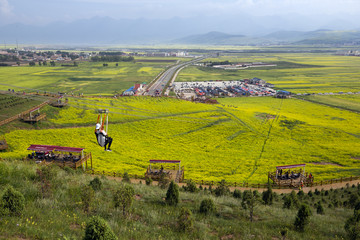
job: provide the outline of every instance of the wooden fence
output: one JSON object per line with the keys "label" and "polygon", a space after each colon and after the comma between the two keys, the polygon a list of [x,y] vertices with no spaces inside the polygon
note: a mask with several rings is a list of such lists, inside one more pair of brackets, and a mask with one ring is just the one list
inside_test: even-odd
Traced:
{"label": "wooden fence", "polygon": [[6,119],[0,122],[0,126],[4,125],[17,119],[24,115],[25,115],[38,108],[40,108],[48,104],[49,102],[50,101],[46,101],[44,102],[39,105],[27,110],[12,117]]}
{"label": "wooden fence", "polygon": [[[336,179],[325,180],[314,182],[313,182],[306,187],[313,187],[326,185],[338,183],[348,182],[360,179],[360,176],[352,176],[348,177],[344,177]],[[267,188],[268,184],[261,184],[234,182],[226,182],[227,187],[234,187],[255,188]],[[90,174],[97,175],[101,175],[115,177],[123,177],[124,174],[119,172],[102,171],[94,170],[87,170],[86,172]],[[219,182],[213,181],[195,180],[191,180],[197,184],[202,185],[210,185],[214,186],[219,185]],[[273,189],[294,189],[287,186],[283,186],[272,183],[271,185]],[[144,180],[145,179],[145,175],[133,175],[129,174],[130,179],[140,179]],[[183,182],[186,182],[192,179],[184,179]]]}

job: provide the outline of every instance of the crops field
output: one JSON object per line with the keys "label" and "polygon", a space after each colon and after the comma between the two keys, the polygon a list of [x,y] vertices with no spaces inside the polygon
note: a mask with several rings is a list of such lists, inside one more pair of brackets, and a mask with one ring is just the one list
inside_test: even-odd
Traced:
{"label": "crops field", "polygon": [[328,54],[306,53],[279,53],[273,54],[269,53],[249,54],[245,53],[237,56],[221,56],[220,58],[206,59],[206,61],[211,61],[216,62],[220,61],[241,62],[256,62],[275,63],[278,67],[254,68],[250,68],[242,70],[229,70],[215,69],[195,66],[191,66],[180,72],[177,81],[194,81],[227,80],[236,80],[257,77],[274,84],[277,89],[282,89],[297,93],[310,93],[337,92],[341,91],[346,92],[356,92],[360,91],[360,58],[349,56],[340,56]]}
{"label": "crops field", "polygon": [[328,96],[330,95],[325,96],[317,95],[302,96],[302,99],[303,98],[310,101],[323,104],[330,106],[336,107],[349,110],[351,111],[360,112],[360,95],[356,94],[358,95],[336,95]]}
{"label": "crops field", "polygon": [[[266,183],[267,179],[267,172],[274,170],[275,166],[288,164],[307,163],[306,170],[312,172],[316,180],[335,178],[343,176],[360,175],[360,142],[359,115],[353,112],[334,108],[296,99],[283,100],[265,97],[261,98],[233,98],[219,99],[220,104],[210,105],[194,103],[171,98],[133,97],[124,97],[119,99],[99,98],[70,98],[70,107],[65,108],[47,119],[54,126],[50,129],[26,130],[15,130],[4,134],[12,151],[0,153],[0,158],[21,158],[30,153],[25,149],[31,144],[42,144],[81,147],[85,147],[87,152],[92,152],[95,170],[115,171],[122,173],[126,171],[131,174],[144,175],[150,159],[160,159],[181,160],[184,167],[186,179],[218,181],[222,179],[232,182]],[[109,134],[114,140],[112,147],[113,152],[106,152],[97,145],[94,133],[94,127],[97,116],[95,110],[99,108],[109,108],[111,112],[110,117]]]}
{"label": "crops field", "polygon": [[103,63],[83,62],[79,62],[77,67],[61,67],[59,62],[56,67],[48,66],[37,66],[1,67],[0,83],[13,85],[9,86],[3,84],[0,89],[6,90],[9,88],[15,88],[15,90],[23,90],[17,89],[13,86],[19,86],[27,88],[53,92],[57,91],[90,94],[111,94],[120,93],[136,83],[149,82],[153,80],[159,73],[169,65],[173,64],[173,62],[158,63],[154,62],[147,63],[141,62],[136,63],[130,62],[120,62],[118,67],[115,66],[116,63],[108,63],[107,67],[103,67]]}

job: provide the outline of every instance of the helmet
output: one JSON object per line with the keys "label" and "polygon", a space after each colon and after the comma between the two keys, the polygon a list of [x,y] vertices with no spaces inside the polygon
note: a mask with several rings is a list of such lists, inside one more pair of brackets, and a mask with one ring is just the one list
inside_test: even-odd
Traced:
{"label": "helmet", "polygon": [[96,125],[96,129],[100,129],[101,126],[98,122]]}

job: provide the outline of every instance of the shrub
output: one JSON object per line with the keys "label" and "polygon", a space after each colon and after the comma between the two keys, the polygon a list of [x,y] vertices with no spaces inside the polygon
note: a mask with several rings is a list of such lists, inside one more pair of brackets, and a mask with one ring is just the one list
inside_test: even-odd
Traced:
{"label": "shrub", "polygon": [[96,216],[95,216],[90,219],[86,226],[84,240],[116,240],[117,238],[110,227],[108,225],[106,221],[100,217]]}
{"label": "shrub", "polygon": [[323,215],[324,213],[324,209],[320,201],[317,203],[316,210],[318,215],[319,214]]}
{"label": "shrub", "polygon": [[153,180],[151,179],[153,178],[147,177],[145,179],[146,186],[147,184],[148,186],[152,184]]}
{"label": "shrub", "polygon": [[84,186],[81,192],[81,199],[83,207],[84,212],[89,212],[91,207],[91,205],[94,199],[95,195],[95,193],[92,187],[88,186]]}
{"label": "shrub", "polygon": [[193,228],[194,220],[191,211],[187,208],[183,208],[185,207],[181,208],[180,214],[178,218],[178,226],[180,231],[184,232],[191,231]]}
{"label": "shrub", "polygon": [[288,229],[285,227],[281,229],[280,232],[281,235],[283,240],[285,240],[287,235],[288,235]]}
{"label": "shrub", "polygon": [[198,188],[197,190],[196,183],[194,181],[190,180],[189,181],[188,179],[187,184],[184,189],[186,190],[184,191],[193,192],[197,192]]}
{"label": "shrub", "polygon": [[273,194],[272,189],[270,183],[268,183],[268,188],[266,192],[265,190],[262,194],[262,200],[264,201],[265,205],[272,205],[273,201]]}
{"label": "shrub", "polygon": [[283,206],[283,208],[291,209],[293,206],[293,202],[291,197],[289,196],[291,195],[287,195],[286,197],[285,195]]}
{"label": "shrub", "polygon": [[124,172],[122,181],[125,182],[130,183],[130,178],[128,173],[126,172]]}
{"label": "shrub", "polygon": [[253,192],[246,190],[245,190],[243,195],[242,206],[245,209],[249,209],[250,221],[253,221],[253,215],[254,209],[258,201],[257,194],[254,194]]}
{"label": "shrub", "polygon": [[126,216],[133,202],[134,196],[134,190],[132,186],[130,186],[126,185],[128,186],[123,186],[118,189],[114,195],[113,199],[114,201],[115,208],[121,207],[123,212],[123,215]]}
{"label": "shrub", "polygon": [[165,172],[164,174],[163,172],[160,176],[160,178],[158,182],[158,184],[160,187],[160,188],[164,189],[168,186],[170,181],[169,180],[166,176]]}
{"label": "shrub", "polygon": [[354,193],[352,194],[351,194],[348,201],[348,205],[352,208],[354,208],[358,201],[359,201],[359,197],[358,194]]}
{"label": "shrub", "polygon": [[309,222],[309,219],[311,215],[312,214],[310,209],[308,205],[303,204],[298,211],[294,224],[295,228],[300,231],[304,231],[305,227]]}
{"label": "shrub", "polygon": [[179,200],[179,190],[178,185],[171,181],[171,182],[167,191],[166,196],[166,202],[168,205],[172,205],[176,206],[178,204]]}
{"label": "shrub", "polygon": [[226,182],[225,180],[221,180],[221,182],[220,182],[218,187],[214,190],[215,195],[217,196],[221,196],[228,195],[230,192],[230,190],[228,186],[227,187]]}
{"label": "shrub", "polygon": [[242,197],[242,193],[241,190],[235,189],[233,193],[233,197],[236,198],[241,198]]}
{"label": "shrub", "polygon": [[304,197],[305,196],[305,192],[304,194],[303,190],[300,190],[297,194],[297,195],[300,199]]}
{"label": "shrub", "polygon": [[308,192],[308,196],[311,197],[313,196],[313,192],[311,190]]}
{"label": "shrub", "polygon": [[89,186],[91,186],[94,191],[98,191],[102,189],[102,183],[99,177],[95,177],[91,182],[90,180]]}
{"label": "shrub", "polygon": [[25,199],[22,193],[16,190],[11,186],[8,186],[5,190],[1,198],[0,205],[2,214],[13,214],[20,215],[22,212],[25,206]]}
{"label": "shrub", "polygon": [[347,220],[344,227],[350,240],[355,240],[360,239],[360,212],[359,210],[355,210],[354,213],[355,214],[348,219]]}
{"label": "shrub", "polygon": [[200,213],[202,213],[207,214],[215,211],[215,205],[212,199],[205,199],[203,200],[202,201],[200,207]]}

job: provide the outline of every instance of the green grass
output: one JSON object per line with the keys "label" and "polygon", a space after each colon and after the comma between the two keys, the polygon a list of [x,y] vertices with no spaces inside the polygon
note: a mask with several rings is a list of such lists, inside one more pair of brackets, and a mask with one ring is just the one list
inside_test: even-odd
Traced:
{"label": "green grass", "polygon": [[[221,105],[198,104],[170,98],[137,97],[129,98],[124,97],[119,99],[70,99],[71,106],[61,110],[56,114],[48,117],[48,122],[32,126],[35,130],[20,130],[8,131],[5,135],[11,151],[0,154],[0,158],[22,158],[28,154],[27,147],[31,144],[42,144],[81,147],[85,147],[87,152],[92,152],[95,170],[120,172],[127,171],[131,174],[144,175],[150,159],[158,159],[181,160],[185,170],[185,179],[216,181],[223,179],[233,182],[266,183],[268,171],[272,171],[279,165],[307,163],[306,171],[310,171],[319,180],[360,175],[359,164],[360,148],[359,115],[352,112],[295,99],[282,100],[274,98],[232,98],[218,99]],[[114,138],[112,154],[105,151],[97,145],[93,131],[97,115],[95,110],[99,108],[109,108],[111,112],[109,120],[109,135]],[[284,126],[284,122],[297,122],[301,123],[288,128]],[[264,115],[279,116],[274,119],[265,119]],[[317,162],[331,163],[329,165],[316,165]]]}
{"label": "green grass", "polygon": [[310,95],[308,96],[301,96],[303,99],[319,103],[326,105],[348,110],[358,112],[359,114],[360,110],[360,95],[336,95],[330,96],[328,95],[324,96],[318,95]]}
{"label": "green grass", "polygon": [[[254,221],[250,223],[248,210],[241,207],[241,199],[236,199],[231,196],[216,197],[208,191],[202,191],[195,193],[180,191],[180,201],[177,207],[167,206],[163,199],[166,195],[166,191],[156,186],[148,186],[144,184],[131,184],[137,196],[130,211],[129,216],[123,217],[121,210],[114,208],[113,193],[120,187],[121,183],[101,177],[102,189],[96,192],[92,200],[89,213],[83,212],[83,205],[80,196],[84,188],[94,178],[92,176],[68,170],[64,171],[57,168],[51,169],[48,180],[49,187],[42,195],[40,179],[36,173],[37,165],[20,162],[11,162],[1,161],[0,166],[0,196],[7,185],[11,185],[25,196],[25,208],[21,215],[17,216],[2,215],[0,223],[0,239],[83,239],[86,224],[91,216],[96,215],[104,218],[119,239],[223,239],[227,238],[240,239],[272,239],[281,237],[280,231],[284,228],[288,229],[287,239],[343,239],[347,236],[344,227],[344,223],[353,213],[353,209],[346,207],[348,200],[352,194],[357,194],[359,188],[351,187],[340,190],[320,191],[312,196],[306,195],[299,199],[300,203],[307,203],[313,212],[309,224],[303,233],[295,230],[293,225],[297,212],[297,208],[287,209],[282,208],[283,202],[282,195],[276,195],[273,206],[265,206],[257,201],[254,211]],[[177,220],[182,206],[191,210],[194,221],[194,230],[183,233],[177,230]],[[208,215],[203,215],[199,211],[201,201],[210,198],[215,202],[216,212]],[[315,205],[320,200],[325,210],[325,215],[316,214]],[[337,201],[337,207],[333,206]]]}
{"label": "green grass", "polygon": [[245,53],[235,56],[221,56],[220,58],[206,59],[206,61],[217,61],[244,62],[254,62],[277,63],[278,67],[254,68],[250,68],[243,70],[227,70],[215,69],[193,66],[188,67],[181,71],[176,81],[198,81],[221,80],[236,80],[257,77],[274,84],[277,89],[282,89],[297,93],[340,92],[338,91],[349,92],[360,91],[360,74],[358,70],[360,66],[360,58],[345,56],[338,56],[329,54],[301,53]]}
{"label": "green grass", "polygon": [[[56,67],[47,66],[3,67],[0,79],[1,83],[33,89],[54,92],[59,92],[93,94],[109,94],[120,93],[136,83],[149,82],[155,78],[169,63],[144,63],[120,62],[117,68],[114,63],[108,63],[109,67],[103,67],[102,63],[80,62],[78,67],[67,67],[55,66]],[[16,88],[16,87],[4,85],[0,89]]]}

